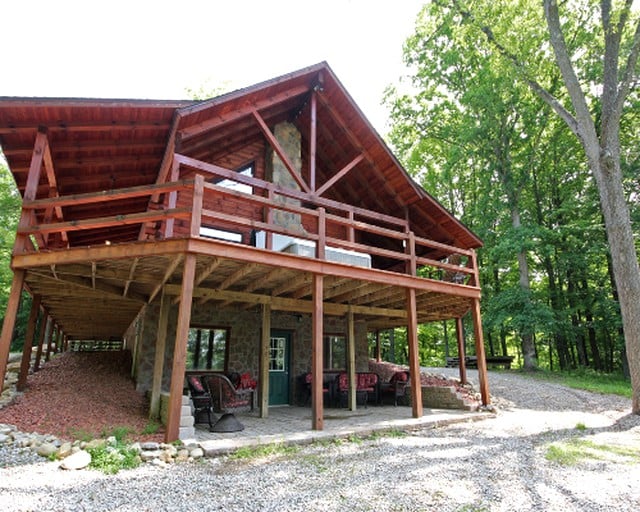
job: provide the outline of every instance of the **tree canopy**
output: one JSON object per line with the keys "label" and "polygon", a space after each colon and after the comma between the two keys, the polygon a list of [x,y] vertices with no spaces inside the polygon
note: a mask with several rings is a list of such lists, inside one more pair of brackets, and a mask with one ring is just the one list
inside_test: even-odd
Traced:
{"label": "tree canopy", "polygon": [[[426,4],[417,19],[415,32],[405,43],[404,59],[410,73],[387,92],[386,101],[391,108],[392,128],[388,138],[411,174],[477,233],[486,244],[479,254],[482,275],[484,324],[489,353],[507,352],[520,354],[525,367],[575,368],[579,366],[611,371],[623,369],[626,363],[619,294],[607,232],[613,228],[605,218],[599,183],[575,124],[568,121],[576,116],[562,69],[557,65],[544,11],[538,2],[524,0],[513,2],[476,0],[447,2],[434,0]],[[602,133],[603,84],[607,83],[603,61],[606,48],[601,12],[606,6],[577,1],[565,3],[560,26],[594,125]],[[633,218],[638,219],[637,140],[637,91],[630,89],[620,119],[620,162],[626,199]],[[637,17],[624,9],[631,1],[610,11],[619,19],[620,52],[631,58]],[[623,78],[628,58],[612,68]]]}

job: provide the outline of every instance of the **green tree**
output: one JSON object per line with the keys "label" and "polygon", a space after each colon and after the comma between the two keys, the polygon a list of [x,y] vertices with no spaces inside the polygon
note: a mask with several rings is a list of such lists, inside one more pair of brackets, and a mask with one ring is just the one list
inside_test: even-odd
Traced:
{"label": "green tree", "polygon": [[[14,242],[16,229],[20,213],[21,198],[16,187],[15,182],[5,163],[2,155],[0,153],[0,311],[4,314],[13,277],[13,273],[10,267],[11,258]],[[20,348],[25,325],[25,321],[30,305],[29,295],[25,293],[20,308],[20,313],[17,324],[14,349]]]}
{"label": "green tree", "polygon": [[[493,51],[512,64],[519,76],[566,124],[581,145],[598,191],[611,257],[611,262],[621,309],[627,356],[633,391],[632,409],[635,414],[640,414],[640,293],[640,270],[631,222],[631,217],[624,190],[621,160],[620,130],[622,118],[629,104],[629,95],[634,86],[640,49],[640,18],[633,8],[633,0],[568,1],[564,3],[562,19],[557,0],[543,0],[544,16],[547,33],[534,49],[541,54],[550,46],[569,101],[565,102],[548,87],[528,60],[532,45],[514,39],[514,29],[504,31],[505,25],[494,23],[494,18],[486,15],[503,6],[500,2],[471,2],[455,0],[453,4],[462,21],[481,30]],[[540,12],[537,5],[524,1],[516,7],[526,12]],[[514,17],[512,8],[508,14]]]}

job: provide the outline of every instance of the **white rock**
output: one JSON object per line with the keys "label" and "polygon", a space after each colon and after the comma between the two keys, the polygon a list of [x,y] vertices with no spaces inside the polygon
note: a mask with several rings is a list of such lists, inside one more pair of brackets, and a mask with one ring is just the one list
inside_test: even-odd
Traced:
{"label": "white rock", "polygon": [[60,469],[71,470],[77,470],[82,469],[88,466],[91,462],[91,456],[87,451],[81,450],[65,458],[60,465]]}
{"label": "white rock", "polygon": [[204,452],[202,448],[198,447],[190,451],[189,454],[193,459],[198,459],[203,457],[204,456]]}
{"label": "white rock", "polygon": [[43,457],[48,457],[52,455],[57,453],[57,448],[54,444],[50,443],[43,443],[37,448],[36,453],[39,455]]}

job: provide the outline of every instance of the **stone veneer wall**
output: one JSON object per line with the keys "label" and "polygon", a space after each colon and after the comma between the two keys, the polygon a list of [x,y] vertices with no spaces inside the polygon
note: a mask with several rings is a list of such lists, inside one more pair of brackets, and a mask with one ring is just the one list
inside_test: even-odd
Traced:
{"label": "stone veneer wall", "polygon": [[[274,136],[287,156],[297,174],[301,175],[302,164],[301,149],[301,134],[294,125],[287,122],[276,124],[273,131]],[[265,165],[266,179],[281,187],[296,190],[300,190],[299,186],[280,158],[268,144]],[[299,214],[277,210],[273,210],[273,223],[293,231],[305,232]],[[298,206],[302,203],[298,200],[276,195],[274,201],[283,204],[287,203]]]}
{"label": "stone veneer wall", "polygon": [[[220,309],[214,304],[196,305],[191,320],[192,325],[203,325],[213,327],[226,327],[230,329],[228,371],[248,372],[257,377],[259,364],[261,313],[257,307],[249,310],[233,309]],[[271,317],[271,327],[275,330],[283,330],[292,332],[291,355],[291,401],[294,402],[296,394],[296,377],[311,370],[311,317],[307,315],[300,315],[274,311]],[[151,389],[152,384],[159,311],[159,304],[152,304],[147,307],[138,347],[138,364],[136,370],[136,387],[138,391],[145,392]],[[178,305],[172,307],[169,317],[162,385],[162,391],[168,391],[171,371],[177,319]],[[355,326],[356,350],[356,371],[368,371],[368,349],[365,323],[357,320]],[[326,334],[347,334],[347,323],[345,318],[326,316],[324,322],[324,330]]]}

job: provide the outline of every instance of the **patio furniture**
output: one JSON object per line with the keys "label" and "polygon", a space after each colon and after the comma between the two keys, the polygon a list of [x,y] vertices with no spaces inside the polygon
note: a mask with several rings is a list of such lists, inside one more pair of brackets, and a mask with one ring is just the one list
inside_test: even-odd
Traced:
{"label": "patio furniture", "polygon": [[[356,375],[356,396],[364,397],[364,405],[366,409],[370,393],[372,395],[375,402],[378,403],[378,375],[372,372],[358,372]],[[349,375],[345,372],[341,372],[336,379],[336,385],[338,397],[340,402],[340,406],[346,406],[349,389]]]}
{"label": "patio furniture", "polygon": [[223,415],[209,430],[213,432],[231,432],[243,430],[244,426],[235,418],[234,413],[239,412],[253,410],[253,389],[236,389],[228,378],[221,374],[209,374],[204,380],[209,391],[211,407],[214,412]]}
{"label": "patio furniture", "polygon": [[202,412],[206,412],[207,416],[207,420],[210,428],[213,426],[212,421],[212,411],[210,395],[205,388],[200,377],[194,375],[190,375],[186,378],[194,410],[194,414],[195,422],[198,423],[198,418]]}
{"label": "patio furniture", "polygon": [[404,397],[406,393],[406,389],[409,384],[409,373],[405,371],[398,371],[393,374],[388,382],[380,383],[380,403],[384,399],[385,395],[392,395],[395,407],[398,403],[398,399]]}
{"label": "patio furniture", "polygon": [[[308,372],[301,377],[304,379],[305,399],[305,406],[311,404],[312,388],[312,373]],[[323,402],[324,400],[324,396],[327,395],[329,401],[331,400],[331,396],[329,387],[329,383],[323,380],[323,390],[322,388],[323,396]]]}

